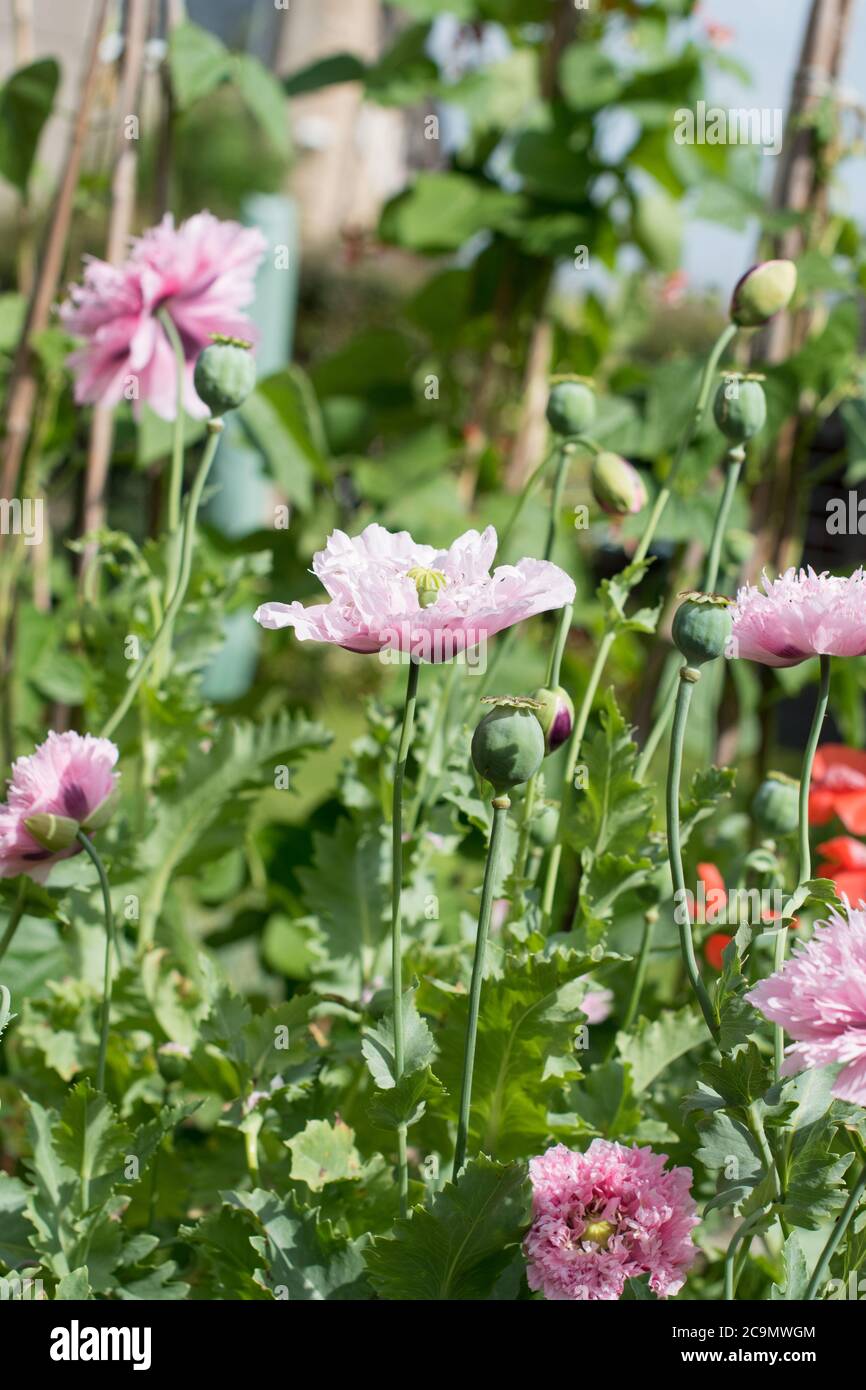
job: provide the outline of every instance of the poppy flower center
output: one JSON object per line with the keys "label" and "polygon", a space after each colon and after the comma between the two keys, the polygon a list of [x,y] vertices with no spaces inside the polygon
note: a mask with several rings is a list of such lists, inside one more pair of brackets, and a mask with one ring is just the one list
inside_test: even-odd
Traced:
{"label": "poppy flower center", "polygon": [[407,577],[415,583],[420,606],[424,608],[431,606],[436,602],[440,591],[447,585],[446,575],[442,571],[421,567],[414,567],[407,572]]}
{"label": "poppy flower center", "polygon": [[606,1248],[611,1237],[614,1233],[615,1227],[612,1222],[604,1220],[592,1220],[587,1222],[580,1240],[590,1242],[602,1249]]}

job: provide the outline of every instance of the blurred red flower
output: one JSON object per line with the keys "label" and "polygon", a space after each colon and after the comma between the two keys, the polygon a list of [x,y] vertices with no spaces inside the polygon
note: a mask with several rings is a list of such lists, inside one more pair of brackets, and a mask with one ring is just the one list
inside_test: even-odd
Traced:
{"label": "blurred red flower", "polygon": [[845,895],[853,906],[866,901],[866,845],[850,836],[839,836],[820,845],[817,850],[826,858],[816,869],[816,876],[833,880],[839,895]]}
{"label": "blurred red flower", "polygon": [[811,824],[824,825],[836,815],[848,831],[857,835],[866,834],[866,752],[835,744],[824,744],[817,750],[814,761],[809,800],[809,819]]}

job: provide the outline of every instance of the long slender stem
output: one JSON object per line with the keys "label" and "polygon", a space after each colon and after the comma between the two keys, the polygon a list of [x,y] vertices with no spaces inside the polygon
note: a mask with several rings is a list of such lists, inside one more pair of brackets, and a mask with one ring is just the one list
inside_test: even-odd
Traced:
{"label": "long slender stem", "polygon": [[141,659],[120,703],[101,731],[101,737],[110,737],[129,710],[144,679],[151,668],[159,650],[173,630],[175,620],[185,598],[191,573],[197,515],[203,491],[213,460],[223,425],[221,419],[213,419],[208,422],[208,439],[189,495],[182,536],[180,571],[170,601],[149,649]]}
{"label": "long slender stem", "polygon": [[726,1253],[724,1279],[724,1297],[726,1301],[733,1301],[735,1296],[736,1281],[735,1274],[735,1261],[738,1247],[747,1237],[751,1238],[751,1233],[764,1217],[765,1213],[763,1209],[753,1214],[742,1223],[731,1239]]}
{"label": "long slender stem", "polygon": [[458,1126],[456,1139],[453,1172],[455,1178],[459,1175],[465,1160],[470,1117],[472,1084],[477,1036],[481,988],[495,882],[510,802],[506,795],[493,799],[493,820],[483,882],[469,999],[469,1010],[465,1043]]}
{"label": "long slender stem", "polygon": [[547,535],[544,552],[544,560],[550,560],[555,545],[559,511],[571,455],[571,450],[567,445],[561,444],[559,452],[552,491]]}
{"label": "long slender stem", "polygon": [[[402,977],[402,939],[401,906],[403,863],[403,787],[407,762],[413,734],[420,664],[410,658],[400,740],[394,772],[392,822],[392,1002],[394,1024],[395,1078],[398,1084],[403,1075],[405,1054]],[[408,1183],[407,1128],[403,1124],[397,1129],[398,1144],[398,1168],[401,1215],[406,1215],[408,1208]]]}
{"label": "long slender stem", "polygon": [[169,534],[176,532],[180,524],[181,502],[183,481],[184,443],[184,419],[183,402],[186,365],[183,345],[176,327],[168,311],[162,308],[157,316],[171,344],[175,359],[176,377],[175,416],[172,439],[172,450],[166,516],[166,523]]}
{"label": "long slender stem", "polygon": [[[831,670],[831,658],[827,655],[821,655],[819,691],[809,735],[803,757],[799,791],[799,872],[798,889],[811,878],[811,857],[808,810],[812,768],[829,701]],[[784,918],[776,934],[774,954],[774,970],[779,971],[783,966],[786,954],[788,933],[787,922]],[[774,1028],[774,1061],[775,1077],[778,1082],[784,1055],[784,1030],[778,1023]]]}
{"label": "long slender stem", "polygon": [[[616,636],[616,631],[607,631],[602,639],[588,682],[580,715],[576,721],[569,746],[563,783],[562,801],[556,839],[549,858],[543,898],[544,918],[548,919],[552,910],[562,853],[562,834],[573,788],[573,778],[590,712],[608,657]],[[681,439],[665,484],[659,491],[631,562],[636,565],[645,559],[670,496],[674,482],[686,453],[706,414],[713,380],[721,357],[738,328],[730,323],[720,333],[704,366],[695,407]]]}
{"label": "long slender stem", "polygon": [[108,1043],[112,989],[113,915],[108,878],[101,858],[88,836],[80,829],[76,837],[96,867],[102,891],[106,937],[103,994],[96,1086],[97,1091],[104,1091],[107,1048]]}
{"label": "long slender stem", "polygon": [[629,1029],[637,1014],[655,933],[655,926],[658,919],[658,909],[652,908],[645,913],[639,951],[633,975],[632,987],[627,1007],[620,1026],[621,1031],[625,1032]]}
{"label": "long slender stem", "polygon": [[855,1214],[866,1189],[866,1152],[861,1142],[854,1137],[863,1164],[860,1174],[850,1194],[843,1211],[834,1225],[816,1264],[803,1298],[808,1301],[814,1300],[831,1260]]}
{"label": "long slender stem", "polygon": [[12,908],[8,924],[0,943],[0,961],[5,956],[25,912],[27,891],[29,881],[26,876],[22,876],[16,900]]}
{"label": "long slender stem", "polygon": [[700,671],[686,665],[681,668],[672,730],[666,793],[667,829],[669,857],[678,908],[676,913],[682,955],[687,974],[713,1040],[718,1038],[718,1028],[709,996],[700,975],[694,951],[684,875],[679,822],[679,801],[684,739],[693,687],[700,675]]}
{"label": "long slender stem", "polygon": [[423,761],[420,767],[415,791],[407,820],[407,828],[411,837],[415,829],[422,812],[429,779],[433,773],[433,783],[432,790],[434,794],[442,770],[441,765],[447,751],[442,746],[444,733],[448,720],[448,714],[458,666],[456,660],[450,663],[447,677],[440,682],[436,714],[431,732],[427,757]]}
{"label": "long slender stem", "polygon": [[[518,845],[514,866],[515,877],[522,877],[525,871],[531,832],[531,823],[537,797],[538,772],[528,780],[524,796]],[[551,649],[545,683],[547,689],[552,689],[560,684],[561,666],[565,648],[573,617],[573,604],[566,604],[561,609],[554,643]]]}

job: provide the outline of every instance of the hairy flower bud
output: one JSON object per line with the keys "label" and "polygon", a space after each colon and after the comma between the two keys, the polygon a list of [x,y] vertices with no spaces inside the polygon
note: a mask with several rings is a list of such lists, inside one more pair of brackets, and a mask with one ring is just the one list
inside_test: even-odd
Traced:
{"label": "hairy flower bud", "polygon": [[574,722],[574,706],[571,697],[563,687],[558,686],[551,688],[541,687],[534,691],[532,697],[540,706],[536,716],[544,734],[546,754],[552,753],[570,738]]}
{"label": "hairy flower bud", "polygon": [[799,821],[799,782],[779,772],[770,772],[758,788],[751,805],[752,818],[763,833],[773,838],[790,834],[797,828]]}
{"label": "hairy flower bud", "polygon": [[217,417],[240,406],[254,389],[256,382],[256,369],[249,343],[244,340],[215,336],[214,342],[203,350],[197,359],[194,371],[194,383],[196,392],[213,416]]}
{"label": "hairy flower bud", "polygon": [[498,796],[530,779],[540,768],[545,752],[545,741],[537,715],[538,703],[526,697],[499,697],[485,697],[484,702],[495,706],[478,724],[472,737],[471,754],[475,770],[492,785]]}
{"label": "hairy flower bud", "polygon": [[732,322],[741,327],[751,328],[762,326],[788,306],[795,292],[797,281],[796,266],[789,260],[780,259],[762,262],[750,268],[735,286],[730,307],[730,315]]}
{"label": "hairy flower bud", "polygon": [[596,412],[596,397],[590,384],[578,378],[555,381],[550,390],[546,411],[548,422],[555,433],[562,436],[577,436],[585,433],[594,423]]}
{"label": "hairy flower bud", "polygon": [[767,412],[766,397],[759,377],[728,374],[718,388],[714,401],[713,410],[715,421],[722,434],[733,444],[742,444],[754,437],[765,425]]}
{"label": "hairy flower bud", "polygon": [[607,514],[624,515],[637,513],[646,505],[647,499],[646,489],[640,474],[633,465],[616,453],[603,451],[594,456],[590,478],[593,495],[598,504]]}
{"label": "hairy flower bud", "polygon": [[675,645],[691,666],[699,666],[724,654],[731,634],[732,622],[729,599],[718,595],[689,593],[675,613],[672,625],[672,637]]}

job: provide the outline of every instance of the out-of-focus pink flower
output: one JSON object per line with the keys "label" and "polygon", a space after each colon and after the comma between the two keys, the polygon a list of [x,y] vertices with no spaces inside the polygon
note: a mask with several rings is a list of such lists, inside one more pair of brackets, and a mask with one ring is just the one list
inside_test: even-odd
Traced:
{"label": "out-of-focus pink flower", "polygon": [[674,307],[683,300],[688,283],[688,275],[685,270],[679,269],[666,276],[660,291],[659,298],[666,307]]}
{"label": "out-of-focus pink flower", "polygon": [[764,577],[763,589],[749,585],[742,587],[732,608],[732,652],[736,656],[776,667],[793,666],[816,655],[853,656],[866,654],[866,573],[861,567],[848,578],[792,568],[773,582]]}
{"label": "out-of-focus pink flower", "polygon": [[353,539],[338,529],[329,537],[325,549],[314,556],[312,569],[327,591],[332,601],[306,608],[300,603],[266,603],[257,609],[254,619],[267,628],[294,627],[297,639],[332,643],[362,654],[386,649],[410,653],[418,660],[436,663],[450,660],[523,619],[573,601],[576,586],[565,572],[551,562],[527,559],[489,571],[498,545],[495,528],[467,531],[446,550],[416,543],[407,531],[392,533],[374,523]]}
{"label": "out-of-focus pink flower", "polygon": [[161,223],[133,241],[128,258],[120,267],[87,257],[82,284],[72,286],[59,314],[67,330],[85,341],[68,359],[75,375],[75,394],[77,402],[113,405],[131,397],[136,412],[143,400],[162,418],[173,421],[176,414],[176,369],[173,347],[157,313],[164,309],[172,319],[183,345],[185,359],[184,410],[199,418],[209,413],[193,389],[193,369],[197,356],[216,334],[247,339],[255,337],[249,320],[243,311],[253,300],[255,273],[267,246],[261,231],[202,212],[176,227],[169,213]]}
{"label": "out-of-focus pink flower", "polygon": [[707,38],[713,45],[720,47],[725,46],[733,41],[736,36],[736,31],[731,27],[715,21],[707,20],[704,27]]}
{"label": "out-of-focus pink flower", "polygon": [[56,862],[82,852],[77,841],[64,850],[48,850],[27,830],[25,822],[36,815],[58,816],[84,825],[113,794],[119,777],[113,770],[119,751],[110,740],[73,732],[51,733],[33,754],[17,759],[13,765],[6,805],[0,805],[0,877],[9,878],[23,873],[42,884]]}
{"label": "out-of-focus pink flower", "polygon": [[614,996],[612,991],[604,986],[586,992],[580,1004],[580,1007],[590,1025],[597,1025],[603,1023],[611,1014]]}
{"label": "out-of-focus pink flower", "polygon": [[799,944],[782,969],[759,982],[746,996],[772,1022],[781,1025],[794,1040],[781,1069],[787,1075],[809,1068],[841,1063],[845,1064],[831,1088],[836,1098],[866,1106],[866,910],[853,908],[846,902],[843,914],[832,909],[828,923],[818,925],[809,941]]}
{"label": "out-of-focus pink flower", "polygon": [[649,1273],[651,1289],[661,1298],[679,1291],[696,1253],[690,1234],[698,1219],[690,1190],[692,1175],[688,1168],[665,1169],[666,1157],[647,1148],[631,1147],[596,1138],[583,1155],[559,1144],[529,1162],[533,1190],[533,1222],[524,1243],[529,1288],[542,1291],[548,1300],[611,1301],[621,1297],[626,1280]]}

